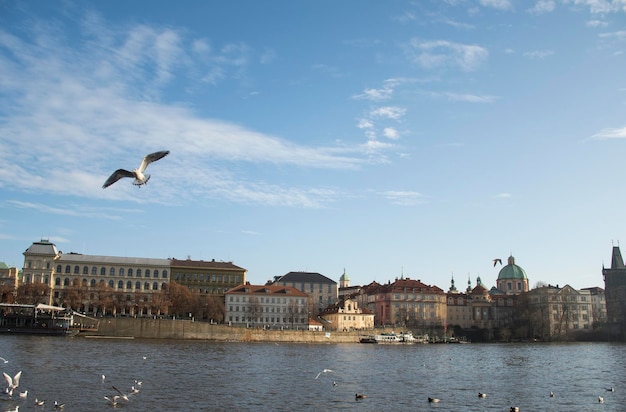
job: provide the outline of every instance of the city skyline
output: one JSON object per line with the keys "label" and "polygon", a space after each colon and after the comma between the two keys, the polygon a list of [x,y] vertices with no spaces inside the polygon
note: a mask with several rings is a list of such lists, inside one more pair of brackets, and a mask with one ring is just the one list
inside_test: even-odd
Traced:
{"label": "city skyline", "polygon": [[[484,284],[495,285],[500,268],[492,259],[514,256],[533,286],[538,282],[583,288],[603,285],[602,267],[611,265],[611,247],[620,240],[626,192],[620,189],[626,126],[623,116],[626,100],[624,0],[460,0],[380,3],[355,1],[310,3],[234,1],[227,4],[195,2],[182,9],[168,2],[26,2],[14,0],[0,4],[0,184],[0,261],[20,268],[28,245],[44,238],[65,252],[100,255],[231,261],[248,270],[248,280],[257,284],[294,270],[320,273],[337,280],[345,270],[354,285],[404,276],[447,289],[452,275],[458,285],[480,276]],[[171,154],[148,167],[150,182],[138,189],[125,178],[105,190],[101,185],[117,168],[133,169],[145,154],[168,149]]]}

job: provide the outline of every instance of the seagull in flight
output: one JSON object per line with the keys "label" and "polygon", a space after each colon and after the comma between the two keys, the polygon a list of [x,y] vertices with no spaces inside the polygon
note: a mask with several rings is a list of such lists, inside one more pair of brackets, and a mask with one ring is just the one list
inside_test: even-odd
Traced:
{"label": "seagull in flight", "polygon": [[335,371],[329,369],[325,369],[321,372],[316,375],[315,379],[318,379],[321,374],[324,373],[328,373],[330,372],[331,373]]}
{"label": "seagull in flight", "polygon": [[22,371],[19,371],[13,378],[5,372],[2,373],[4,377],[7,382],[8,388],[7,386],[6,393],[8,393],[10,397],[11,396],[14,389],[15,389],[19,386],[19,382],[21,375]]}
{"label": "seagull in flight", "polygon": [[2,357],[0,357],[0,359],[4,364],[5,362],[5,364],[9,362],[9,361]]}
{"label": "seagull in flight", "polygon": [[498,263],[501,265],[502,265],[502,260],[499,258],[495,258],[497,259],[493,259],[494,264],[494,268]]}
{"label": "seagull in flight", "polygon": [[150,178],[150,174],[144,174],[145,171],[149,164],[158,160],[166,156],[170,153],[168,149],[165,151],[160,151],[149,154],[144,157],[139,167],[130,171],[123,169],[117,169],[105,182],[102,187],[107,188],[122,178],[127,177],[134,178],[133,184],[137,186],[145,185]]}

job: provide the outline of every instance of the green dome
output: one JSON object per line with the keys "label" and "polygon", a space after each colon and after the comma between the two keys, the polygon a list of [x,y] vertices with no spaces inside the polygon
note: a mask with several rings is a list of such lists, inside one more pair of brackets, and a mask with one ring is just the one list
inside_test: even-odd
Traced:
{"label": "green dome", "polygon": [[498,276],[498,280],[519,279],[527,279],[527,276],[524,270],[519,266],[515,264],[515,260],[513,256],[508,257],[508,264],[501,269]]}

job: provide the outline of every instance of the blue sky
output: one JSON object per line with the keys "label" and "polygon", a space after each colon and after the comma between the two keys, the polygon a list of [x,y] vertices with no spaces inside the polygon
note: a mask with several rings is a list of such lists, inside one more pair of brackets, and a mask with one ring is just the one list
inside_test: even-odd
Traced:
{"label": "blue sky", "polygon": [[[188,1],[184,6],[165,1],[5,1],[0,4],[0,262],[22,267],[24,250],[34,241],[49,239],[62,251],[102,255],[230,261],[247,269],[252,284],[292,271],[315,271],[337,280],[345,269],[353,285],[388,281],[404,275],[448,290],[452,275],[460,289],[480,275],[484,285],[494,286],[500,267],[493,268],[492,259],[513,255],[529,276],[531,287],[540,282],[581,287],[603,286],[602,265],[610,265],[611,247],[626,235],[626,164],[626,0],[485,0],[379,1]],[[171,155],[149,166],[150,184],[137,189],[127,178],[104,190],[101,185],[116,168],[136,168],[146,153],[168,149]]]}

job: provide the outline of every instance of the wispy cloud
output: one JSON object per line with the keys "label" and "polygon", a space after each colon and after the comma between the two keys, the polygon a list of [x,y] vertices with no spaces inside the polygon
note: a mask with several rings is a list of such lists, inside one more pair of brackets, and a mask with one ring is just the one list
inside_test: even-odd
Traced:
{"label": "wispy cloud", "polygon": [[591,13],[603,14],[622,11],[626,11],[626,2],[623,0],[562,0],[566,4],[572,4],[581,6],[588,7]]}
{"label": "wispy cloud", "polygon": [[619,139],[626,138],[626,127],[621,128],[610,128],[604,129],[597,133],[592,136],[592,139],[600,140],[615,139]]}
{"label": "wispy cloud", "polygon": [[482,95],[468,94],[448,92],[431,92],[430,95],[437,98],[443,97],[450,101],[464,102],[473,103],[492,103],[498,100],[498,96],[488,95]]}
{"label": "wispy cloud", "polygon": [[119,220],[122,215],[126,215],[130,213],[139,213],[142,211],[135,209],[123,209],[101,208],[97,208],[79,205],[80,204],[69,204],[61,206],[53,206],[46,204],[13,200],[9,200],[5,203],[10,207],[21,209],[30,209],[44,213],[68,216],[104,219],[113,220]]}
{"label": "wispy cloud", "polygon": [[523,53],[523,56],[532,59],[543,59],[547,57],[551,56],[555,53],[551,50],[534,50],[536,51],[531,51]]}
{"label": "wispy cloud", "polygon": [[544,14],[549,13],[555,10],[556,6],[556,2],[553,0],[538,0],[533,7],[529,9],[530,12],[536,14]]}
{"label": "wispy cloud", "polygon": [[512,197],[513,196],[509,193],[498,193],[500,194],[496,194],[494,197],[498,199],[508,199]]}
{"label": "wispy cloud", "polygon": [[381,195],[391,202],[390,203],[397,205],[406,206],[412,206],[420,204],[426,203],[426,198],[421,193],[413,191],[386,191],[381,193]]}
{"label": "wispy cloud", "polygon": [[479,0],[479,2],[482,6],[487,7],[503,10],[512,9],[512,5],[510,1],[511,0]]}
{"label": "wispy cloud", "polygon": [[[134,168],[142,155],[152,150],[171,149],[171,156],[157,165],[162,175],[149,183],[160,188],[159,196],[144,195],[143,201],[171,202],[190,196],[199,196],[239,202],[317,207],[332,201],[335,193],[315,188],[294,188],[278,186],[231,172],[228,165],[234,162],[250,162],[269,165],[286,164],[296,167],[357,169],[370,160],[371,148],[366,155],[362,146],[305,146],[288,139],[253,130],[243,125],[199,116],[192,107],[162,103],[160,95],[167,87],[193,93],[199,87],[210,87],[228,79],[241,80],[252,63],[253,50],[245,43],[212,44],[208,39],[190,37],[185,30],[140,25],[128,27],[108,27],[98,16],[88,15],[80,28],[68,28],[57,22],[53,29],[42,23],[30,37],[19,38],[0,28],[0,86],[3,90],[3,100],[0,148],[4,161],[0,163],[0,187],[84,197],[104,197],[137,201],[137,197],[129,195],[133,187],[121,185],[105,191],[100,188],[105,178],[117,167]],[[273,58],[273,50],[266,49],[260,53],[262,62],[268,64]],[[113,218],[108,213],[100,211],[82,211],[107,218]],[[72,45],[59,31],[72,31]],[[51,213],[63,213],[63,210],[47,210]],[[35,208],[43,205],[20,205]]]}
{"label": "wispy cloud", "polygon": [[414,37],[409,43],[405,50],[409,59],[413,62],[427,69],[432,69],[450,67],[458,67],[465,71],[472,71],[477,69],[487,58],[489,53],[486,49],[478,45],[472,44],[464,44],[443,40],[425,41]]}

